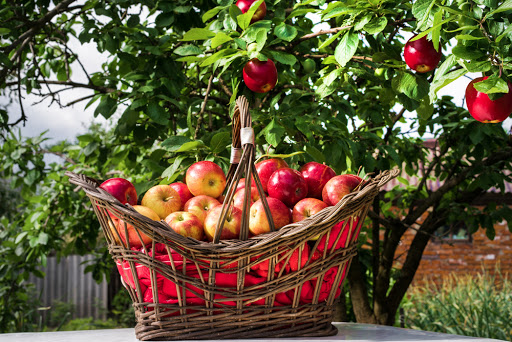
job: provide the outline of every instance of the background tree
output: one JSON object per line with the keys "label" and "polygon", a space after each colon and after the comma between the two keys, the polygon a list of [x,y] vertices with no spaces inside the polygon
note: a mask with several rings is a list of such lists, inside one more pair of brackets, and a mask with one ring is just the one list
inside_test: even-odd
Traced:
{"label": "background tree", "polygon": [[[438,226],[464,219],[473,233],[481,225],[492,239],[494,235],[493,222],[512,219],[511,210],[500,202],[482,209],[470,205],[494,186],[504,191],[504,181],[511,182],[512,141],[501,125],[478,123],[449,96],[436,97],[439,90],[468,73],[481,73],[491,77],[479,88],[494,99],[508,92],[507,82],[511,75],[512,5],[511,1],[481,0],[477,1],[421,0],[413,2],[384,0],[356,1],[267,1],[267,18],[250,25],[251,11],[243,15],[231,0],[203,1],[168,0],[160,1],[102,0],[74,1],[3,1],[0,13],[0,83],[3,95],[18,99],[22,114],[16,118],[9,107],[0,111],[0,130],[2,141],[0,171],[11,180],[14,188],[20,188],[24,204],[15,219],[2,219],[0,250],[10,263],[0,263],[1,280],[0,303],[2,331],[15,329],[7,313],[17,306],[2,291],[23,295],[22,284],[52,249],[59,255],[95,250],[109,260],[98,242],[99,227],[82,194],[75,194],[62,173],[66,168],[104,180],[113,174],[125,176],[136,184],[139,195],[156,183],[173,183],[194,160],[214,160],[227,168],[230,139],[230,115],[235,97],[244,93],[250,100],[259,154],[305,152],[288,158],[288,163],[297,165],[313,160],[331,165],[338,172],[377,171],[398,167],[420,179],[417,185],[402,185],[376,199],[362,243],[371,243],[371,253],[363,252],[354,261],[348,278],[353,311],[358,322],[391,324],[419,264],[424,249]],[[26,120],[22,93],[33,93],[61,108],[84,101],[95,107],[95,114],[109,119],[116,111],[122,113],[111,132],[95,128],[74,142],[43,148],[44,137],[22,140],[11,132]],[[401,56],[405,41],[413,32],[428,36],[445,54],[435,72],[420,74],[408,69]],[[251,93],[242,82],[242,68],[250,58],[274,59],[280,76],[276,88],[265,94]],[[100,72],[88,73],[69,43],[77,40],[82,44],[90,42],[109,56]],[[417,232],[400,271],[394,273],[393,260],[402,235],[411,228]],[[90,95],[67,102],[61,97],[68,89],[89,88]],[[62,156],[62,163],[48,164],[43,157],[46,152]],[[427,188],[428,179],[439,179],[444,184],[436,190]],[[87,82],[75,82],[76,67],[86,73]],[[436,138],[436,148],[430,150],[423,142],[428,137]],[[109,267],[103,262],[94,267],[97,277]]]}

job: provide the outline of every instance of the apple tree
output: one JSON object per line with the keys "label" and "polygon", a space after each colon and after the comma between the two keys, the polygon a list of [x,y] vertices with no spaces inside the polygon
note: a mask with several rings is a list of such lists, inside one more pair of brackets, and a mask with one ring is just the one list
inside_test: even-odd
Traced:
{"label": "apple tree", "polygon": [[[439,227],[463,219],[473,233],[481,226],[492,240],[496,221],[512,219],[505,194],[485,207],[472,206],[492,188],[504,190],[504,182],[511,182],[512,140],[502,124],[477,122],[451,95],[439,96],[440,89],[452,91],[453,82],[486,75],[486,79],[473,85],[480,96],[487,97],[487,105],[501,101],[500,110],[510,115],[509,101],[512,64],[512,2],[508,1],[417,0],[324,1],[266,0],[266,14],[260,21],[251,20],[264,0],[257,0],[244,14],[232,0],[186,0],[38,1],[3,2],[0,14],[0,83],[2,94],[12,103],[0,108],[0,172],[22,195],[22,203],[16,217],[2,220],[0,250],[15,259],[17,267],[1,262],[0,274],[9,274],[9,284],[21,285],[48,254],[95,251],[102,257],[93,268],[99,274],[110,266],[104,246],[97,240],[99,228],[82,194],[74,194],[62,173],[68,169],[102,179],[118,174],[135,182],[139,195],[156,183],[167,184],[181,178],[187,167],[197,160],[214,160],[227,169],[229,161],[230,121],[235,97],[244,94],[250,101],[259,155],[290,155],[286,161],[294,167],[313,160],[331,165],[337,173],[363,171],[369,173],[398,167],[408,175],[420,177],[417,184],[403,184],[382,195],[374,202],[361,243],[368,245],[353,262],[348,277],[351,308],[356,321],[394,325],[396,313],[412,281],[427,243]],[[38,95],[44,104],[56,107],[81,106],[94,108],[94,114],[112,120],[113,129],[94,127],[75,141],[45,146],[44,137],[26,139],[17,135],[16,128],[28,120],[24,94]],[[442,54],[440,64],[423,73],[411,69],[403,60],[404,45],[411,37],[432,42],[432,47]],[[279,78],[274,88],[264,94],[251,91],[243,77],[244,65],[253,60],[274,62]],[[89,70],[72,47],[89,43],[107,57],[100,70]],[[418,231],[400,269],[394,268],[395,253],[403,235],[410,229]],[[70,99],[64,96],[70,89],[88,89],[88,96]],[[48,153],[60,156],[61,162],[49,163],[42,157]],[[443,183],[438,189],[427,188],[430,179],[437,179]],[[2,309],[16,305],[2,302],[7,296],[0,296]],[[425,139],[435,139],[435,149],[425,144]]]}

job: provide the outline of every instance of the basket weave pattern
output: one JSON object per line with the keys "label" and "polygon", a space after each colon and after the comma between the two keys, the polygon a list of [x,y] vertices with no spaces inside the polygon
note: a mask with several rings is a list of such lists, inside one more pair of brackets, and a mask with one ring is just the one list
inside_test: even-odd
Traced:
{"label": "basket weave pattern", "polygon": [[[142,340],[225,339],[231,338],[332,336],[338,331],[331,324],[340,287],[356,251],[356,240],[367,212],[381,186],[397,175],[398,170],[384,172],[366,181],[336,204],[302,221],[290,224],[278,230],[248,238],[249,200],[245,201],[241,236],[239,240],[219,240],[220,228],[213,243],[200,241],[177,234],[163,221],[157,222],[143,216],[128,205],[124,205],[98,186],[99,182],[86,176],[67,172],[71,182],[82,188],[91,201],[108,243],[110,253],[116,262],[125,286],[133,301],[137,323],[135,329],[137,338]],[[233,164],[228,173],[228,183],[223,210],[227,213],[239,180],[244,175],[249,186],[249,180],[254,176],[259,192],[263,192],[254,167],[254,146],[247,142],[241,146],[238,126],[251,127],[246,99],[238,100],[233,123],[233,148],[244,148],[239,165]],[[152,238],[152,243],[139,249],[132,248],[122,241],[115,228],[115,218],[134,226],[139,238],[144,234]]]}

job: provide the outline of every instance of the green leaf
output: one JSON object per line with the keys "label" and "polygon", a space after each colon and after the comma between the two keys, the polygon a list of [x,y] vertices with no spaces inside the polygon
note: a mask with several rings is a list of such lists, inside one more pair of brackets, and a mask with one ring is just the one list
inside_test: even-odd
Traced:
{"label": "green leaf", "polygon": [[485,39],[485,37],[476,37],[472,35],[466,34],[460,34],[462,35],[457,35],[454,37],[458,40],[478,40]]}
{"label": "green leaf", "polygon": [[146,114],[155,122],[161,125],[166,125],[169,123],[168,114],[162,106],[156,101],[151,101],[148,106],[147,112]]}
{"label": "green leaf", "polygon": [[343,31],[344,30],[340,30],[340,31],[333,35],[322,43],[319,47],[319,49],[323,49],[325,47],[330,45],[335,40],[340,36]]}
{"label": "green leaf", "polygon": [[457,17],[452,16],[444,20],[424,31],[419,34],[412,39],[410,40],[413,41],[414,41],[426,36],[431,32],[437,29],[440,29],[441,26],[448,22],[452,21]]}
{"label": "green leaf", "polygon": [[372,34],[376,34],[382,32],[385,28],[388,22],[386,17],[379,17],[372,20],[367,24],[364,27],[364,29],[367,33]]}
{"label": "green leaf", "polygon": [[197,150],[206,146],[204,144],[201,140],[194,140],[196,141],[192,141],[184,143],[181,147],[176,150],[175,152],[185,152],[193,150]]}
{"label": "green leaf", "polygon": [[297,59],[294,55],[279,51],[271,50],[268,52],[270,52],[273,58],[274,59],[278,62],[282,64],[293,66],[297,61]]}
{"label": "green leaf", "polygon": [[90,155],[99,148],[99,143],[95,141],[94,141],[90,143],[89,143],[82,151],[85,156],[89,156]]}
{"label": "green leaf", "polygon": [[204,28],[192,28],[192,29],[185,33],[182,39],[180,40],[185,41],[204,40],[212,38],[216,35],[214,33],[208,29]]}
{"label": "green leaf", "polygon": [[[442,74],[437,77],[437,72],[435,78],[431,84],[429,94],[431,104],[435,101],[437,92],[444,87],[454,81],[468,72],[466,69],[462,68],[445,74]],[[455,57],[452,58],[455,59]]]}
{"label": "green leaf", "polygon": [[179,175],[179,172],[177,172],[182,162],[187,157],[184,155],[178,155],[175,159],[172,165],[165,169],[161,176],[162,178],[166,179],[171,182],[176,179]]}
{"label": "green leaf", "polygon": [[500,13],[506,11],[512,10],[512,0],[505,0],[497,9],[487,14],[486,17],[490,16],[494,14]]}
{"label": "green leaf", "polygon": [[369,23],[372,19],[373,16],[371,15],[367,15],[362,18],[363,19],[358,20],[358,22],[354,25],[354,29],[355,31],[359,31],[363,29],[365,25]]}
{"label": "green leaf", "polygon": [[100,114],[107,119],[111,117],[114,114],[117,107],[117,101],[108,95],[106,95],[101,97],[101,100],[94,112],[94,116],[96,117]]}
{"label": "green leaf", "polygon": [[184,45],[177,48],[173,51],[174,53],[178,55],[183,56],[197,55],[202,53],[203,51],[198,47],[197,46],[188,44],[189,45]]}
{"label": "green leaf", "polygon": [[41,232],[38,237],[38,244],[41,245],[45,245],[47,244],[49,239],[49,235],[47,233],[43,232]]}
{"label": "green leaf", "polygon": [[456,45],[452,50],[452,54],[459,58],[472,60],[477,59],[483,56],[485,54],[478,50],[473,47],[461,45]]}
{"label": "green leaf", "polygon": [[25,232],[20,233],[16,238],[15,240],[15,244],[19,244],[25,237],[25,236],[29,233],[25,231]]}
{"label": "green leaf", "polygon": [[322,19],[325,20],[343,15],[354,12],[356,10],[354,9],[349,7],[343,6],[339,6],[332,9],[327,9],[324,11]]}
{"label": "green leaf", "polygon": [[485,72],[490,70],[491,68],[491,62],[489,61],[473,61],[469,62],[467,61],[463,61],[463,64],[466,69],[470,72]]}
{"label": "green leaf", "polygon": [[6,34],[10,33],[11,30],[8,28],[1,27],[0,30],[0,36],[6,35]]}
{"label": "green leaf", "polygon": [[357,49],[359,42],[359,38],[357,33],[351,32],[347,32],[343,37],[337,47],[336,47],[334,56],[337,62],[343,67],[347,64],[354,55]]}
{"label": "green leaf", "polygon": [[281,141],[285,132],[285,129],[277,123],[275,119],[272,119],[272,120],[262,131],[268,144],[269,144],[274,147],[278,146]]}
{"label": "green leaf", "polygon": [[232,49],[223,49],[210,56],[204,60],[201,64],[202,67],[210,65],[221,59],[225,57],[230,56],[238,52],[240,50]]}
{"label": "green leaf", "polygon": [[229,41],[233,40],[233,38],[222,32],[218,32],[212,40],[211,43],[211,48],[214,49],[223,44]]}
{"label": "green leaf", "polygon": [[210,149],[213,153],[217,153],[221,152],[225,150],[227,145],[231,144],[231,134],[228,132],[219,132],[213,136],[210,142]]}
{"label": "green leaf", "polygon": [[297,30],[294,26],[288,25],[283,22],[275,27],[274,32],[277,38],[290,42],[291,41],[297,36]]}
{"label": "green leaf", "polygon": [[323,163],[326,161],[325,158],[325,157],[321,151],[315,147],[311,145],[307,144],[306,146],[305,144],[305,149],[306,153],[310,155],[314,160],[315,161],[319,163]]}
{"label": "green leaf", "polygon": [[496,43],[498,43],[506,36],[512,32],[512,25],[511,25],[509,26],[508,26],[506,30],[496,38]]}
{"label": "green leaf", "polygon": [[207,22],[210,19],[217,15],[222,9],[227,8],[224,6],[218,6],[209,10],[205,13],[203,14],[202,19],[203,22]]}
{"label": "green leaf", "polygon": [[440,36],[442,25],[439,24],[442,22],[443,12],[444,11],[440,10],[435,13],[433,26],[435,27],[432,32],[432,42],[434,47],[436,51],[439,51],[439,44]]}
{"label": "green leaf", "polygon": [[191,141],[188,137],[182,136],[171,136],[171,137],[167,139],[161,143],[161,147],[171,152],[174,152],[178,150],[182,145]]}
{"label": "green leaf", "polygon": [[421,31],[421,29],[427,22],[429,18],[430,12],[436,1],[434,0],[418,0],[413,3],[412,9],[412,13],[417,20],[417,24],[416,29]]}
{"label": "green leaf", "polygon": [[261,51],[264,47],[267,40],[267,31],[265,30],[259,30],[256,35],[256,37],[257,51]]}
{"label": "green leaf", "polygon": [[318,11],[315,9],[295,9],[297,10],[293,10],[289,16],[285,19],[288,20],[298,16],[302,16],[308,13],[313,13]]}
{"label": "green leaf", "polygon": [[420,100],[428,94],[429,88],[429,83],[423,78],[406,72],[399,75],[392,80],[392,84],[393,88],[396,92],[405,94],[408,97],[416,100]]}
{"label": "green leaf", "polygon": [[158,27],[167,27],[171,25],[174,21],[174,13],[172,12],[163,12],[156,17],[155,21],[155,25]]}
{"label": "green leaf", "polygon": [[507,83],[501,78],[496,75],[492,75],[487,79],[473,84],[475,89],[480,92],[488,94],[503,93],[508,93],[508,87]]}
{"label": "green leaf", "polygon": [[284,159],[292,157],[296,155],[302,154],[306,152],[301,151],[297,151],[289,154],[264,154],[259,157],[255,162],[256,163],[262,159],[265,158],[277,158]]}

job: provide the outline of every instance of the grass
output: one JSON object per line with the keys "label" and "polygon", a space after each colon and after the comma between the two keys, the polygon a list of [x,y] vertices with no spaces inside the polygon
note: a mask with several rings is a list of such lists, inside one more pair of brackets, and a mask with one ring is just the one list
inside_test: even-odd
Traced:
{"label": "grass", "polygon": [[415,287],[410,290],[410,297],[405,308],[406,316],[406,327],[416,329],[476,337],[491,338],[512,341],[512,281],[506,277],[502,277],[499,273],[495,276],[486,273],[478,276],[452,276],[440,286],[428,282],[424,285]]}

